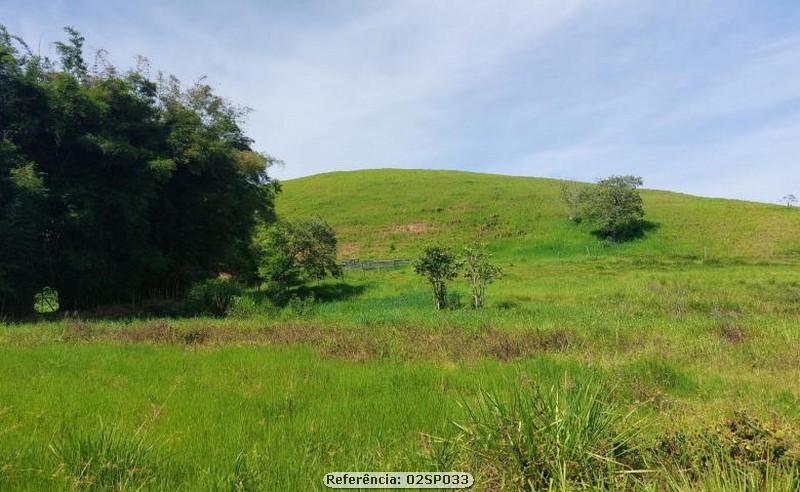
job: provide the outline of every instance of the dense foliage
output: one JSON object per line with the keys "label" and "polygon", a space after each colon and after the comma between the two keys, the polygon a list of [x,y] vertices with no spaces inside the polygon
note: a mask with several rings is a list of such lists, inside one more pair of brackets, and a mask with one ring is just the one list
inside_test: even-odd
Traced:
{"label": "dense foliage", "polygon": [[311,280],[321,280],[327,276],[340,277],[341,267],[337,260],[337,241],[335,233],[331,226],[321,219],[313,218],[296,221],[280,221],[270,226],[259,227],[254,237],[254,246],[257,251],[259,276],[269,285],[272,292],[280,297],[286,295],[289,290]]}
{"label": "dense foliage", "polygon": [[570,219],[575,221],[586,220],[595,226],[597,235],[603,238],[618,241],[630,239],[642,235],[645,226],[643,202],[638,189],[642,184],[642,178],[634,176],[612,176],[601,180],[592,186],[585,186],[579,187],[573,184],[565,184],[562,188],[562,198],[567,206]]}
{"label": "dense foliage", "polygon": [[231,279],[223,276],[198,282],[191,287],[187,293],[186,298],[186,306],[191,313],[208,314],[208,315],[219,316],[225,315],[234,302],[236,297],[241,295],[242,291],[240,287]]}
{"label": "dense foliage", "polygon": [[425,249],[422,254],[415,262],[413,266],[415,272],[427,279],[432,290],[434,304],[436,309],[444,309],[447,305],[447,283],[457,277],[461,264],[459,260],[456,256],[450,249],[439,246],[430,246]]}
{"label": "dense foliage", "polygon": [[184,90],[174,77],[150,77],[145,62],[134,70],[122,73],[106,62],[101,51],[90,70],[83,57],[83,36],[68,27],[68,41],[56,45],[61,60],[54,62],[32,53],[24,42],[0,28],[0,248],[0,309],[7,314],[24,314],[33,308],[35,294],[47,286],[57,290],[62,308],[79,309],[105,303],[135,301],[144,297],[178,295],[193,282],[224,271],[240,274],[254,273],[255,261],[249,254],[251,233],[258,220],[272,222],[274,197],[279,187],[265,172],[274,159],[254,151],[240,124],[245,112],[214,94],[209,86],[201,83]]}

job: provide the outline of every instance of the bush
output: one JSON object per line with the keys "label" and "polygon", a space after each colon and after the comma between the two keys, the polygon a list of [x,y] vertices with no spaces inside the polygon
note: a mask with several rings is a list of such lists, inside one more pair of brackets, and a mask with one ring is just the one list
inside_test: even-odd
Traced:
{"label": "bush", "polygon": [[328,276],[338,278],[343,273],[337,259],[337,241],[334,229],[322,219],[315,218],[293,222],[281,221],[269,227],[262,226],[258,228],[253,241],[255,248],[258,252],[258,274],[267,283],[270,295],[280,302],[286,299],[292,290],[311,280],[319,281]]}
{"label": "bush", "polygon": [[438,246],[426,247],[421,256],[415,262],[413,268],[416,273],[426,278],[431,286],[435,308],[438,310],[446,307],[448,299],[447,292],[447,283],[458,275],[461,265],[459,261],[450,249]]}
{"label": "bush", "polygon": [[186,302],[187,309],[193,314],[210,314],[216,316],[222,316],[227,313],[233,301],[234,297],[241,295],[241,288],[234,282],[228,279],[216,278],[196,283],[188,292]]}
{"label": "bush", "polygon": [[239,295],[233,297],[226,313],[227,317],[242,319],[253,317],[259,315],[264,315],[275,314],[277,308],[266,299],[260,301],[248,295]]}
{"label": "bush", "polygon": [[[631,418],[632,413],[613,403],[608,386],[589,381],[563,388],[533,388],[529,391],[516,390],[508,399],[484,391],[476,405],[465,404],[469,421],[457,425],[460,431],[455,438],[442,440],[432,458],[435,467],[446,464],[473,470],[496,483],[486,484],[488,489],[531,490],[594,490],[613,487],[615,482],[643,467],[642,452],[633,444],[640,431],[640,422]],[[467,453],[456,458],[446,451],[448,463],[441,463],[441,450],[450,450],[458,448]]]}
{"label": "bush", "polygon": [[316,299],[313,295],[312,296],[302,297],[295,296],[290,299],[289,300],[286,307],[288,311],[294,316],[302,318],[310,316],[314,312]]}

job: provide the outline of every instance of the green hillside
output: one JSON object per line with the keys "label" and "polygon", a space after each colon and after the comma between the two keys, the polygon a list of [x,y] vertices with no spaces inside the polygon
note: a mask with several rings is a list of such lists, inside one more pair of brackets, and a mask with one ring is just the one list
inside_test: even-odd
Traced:
{"label": "green hillside", "polygon": [[780,258],[800,253],[800,212],[780,206],[734,200],[703,198],[678,193],[650,190],[643,191],[647,219],[657,226],[642,239],[612,247],[594,238],[585,226],[577,226],[567,221],[565,207],[560,198],[560,189],[558,180],[448,171],[379,169],[362,171],[328,173],[286,181],[278,203],[278,212],[288,217],[319,215],[331,223],[339,235],[342,256],[364,258],[404,256],[412,254],[431,241],[458,243],[478,238],[491,243],[497,254],[514,256],[565,257],[590,254],[595,255],[613,254],[687,256],[702,257],[705,249],[710,257]]}
{"label": "green hillside", "polygon": [[[612,407],[598,406],[603,415],[629,416],[624,425],[637,432],[632,450],[637,471],[615,471],[608,459],[597,460],[574,435],[598,435],[583,405],[564,405],[568,418],[548,419],[535,436],[563,428],[569,452],[559,470],[585,469],[619,487],[565,486],[563,490],[798,490],[800,445],[800,237],[800,211],[784,207],[645,190],[646,219],[659,225],[643,238],[619,245],[599,242],[586,227],[567,221],[558,181],[447,171],[378,170],[327,174],[287,181],[278,202],[278,214],[290,217],[322,216],[337,229],[343,258],[409,258],[430,241],[456,246],[479,237],[488,243],[504,275],[489,287],[484,309],[469,308],[470,289],[462,275],[450,282],[447,309],[434,310],[429,284],[407,265],[381,270],[346,270],[341,278],[312,282],[284,306],[271,304],[260,290],[247,291],[225,317],[83,320],[75,317],[0,327],[0,490],[123,490],[109,485],[124,480],[137,490],[315,490],[332,470],[469,470],[476,478],[475,490],[515,490],[521,475],[502,440],[524,420],[504,410],[469,411],[492,394],[501,402],[549,402],[578,388],[598,388],[583,401],[594,406],[601,391]],[[463,430],[477,428],[473,415],[487,416],[488,452],[465,445]],[[773,442],[786,452],[767,464],[759,453],[752,463],[741,461],[742,449],[770,451]]]}

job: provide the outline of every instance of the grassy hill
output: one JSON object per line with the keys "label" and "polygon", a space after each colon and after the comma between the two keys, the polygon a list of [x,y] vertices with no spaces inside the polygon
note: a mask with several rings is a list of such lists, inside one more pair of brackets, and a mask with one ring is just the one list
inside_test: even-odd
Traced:
{"label": "grassy hill", "polygon": [[705,249],[711,257],[778,258],[795,255],[800,251],[800,212],[780,206],[735,200],[703,198],[678,193],[650,190],[643,191],[647,219],[658,226],[643,239],[612,247],[593,237],[585,226],[578,226],[567,221],[558,180],[448,171],[379,169],[360,171],[327,173],[284,182],[284,192],[278,199],[278,212],[288,217],[318,215],[331,222],[339,236],[342,257],[366,258],[408,256],[433,240],[456,244],[478,238],[492,244],[495,254],[515,257],[568,257],[578,255],[656,255],[702,257]]}
{"label": "grassy hill", "polygon": [[[265,301],[261,292],[248,292],[225,318],[82,320],[75,317],[0,327],[0,490],[321,490],[323,475],[334,470],[465,470],[475,474],[475,490],[520,490],[527,473],[509,458],[515,430],[539,421],[529,435],[542,436],[545,448],[517,446],[526,462],[552,455],[551,478],[578,471],[587,476],[553,482],[556,490],[800,490],[800,437],[800,236],[800,211],[770,205],[644,190],[647,219],[659,225],[642,239],[615,246],[596,240],[587,228],[567,222],[555,180],[443,171],[374,170],[319,175],[285,182],[277,211],[288,217],[322,216],[338,230],[343,258],[411,257],[429,241],[455,245],[479,238],[489,243],[505,275],[489,288],[485,309],[468,308],[469,289],[462,277],[451,281],[448,309],[434,311],[428,284],[407,265],[385,270],[348,270],[343,277],[306,286],[303,297],[280,307]],[[629,455],[599,456],[618,444],[618,430],[634,436]],[[480,440],[469,429],[488,429]],[[500,407],[484,406],[495,397]]]}

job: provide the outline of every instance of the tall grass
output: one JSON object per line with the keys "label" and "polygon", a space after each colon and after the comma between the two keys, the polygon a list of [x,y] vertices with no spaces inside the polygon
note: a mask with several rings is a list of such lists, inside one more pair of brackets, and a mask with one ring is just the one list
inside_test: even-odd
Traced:
{"label": "tall grass", "polygon": [[154,485],[158,479],[160,461],[157,446],[148,440],[141,427],[133,434],[126,433],[116,426],[101,422],[92,430],[66,429],[50,447],[54,463],[53,479],[60,482],[69,490],[91,490],[126,491],[143,490]]}
{"label": "tall grass", "polygon": [[794,492],[800,490],[800,467],[795,466],[777,465],[768,462],[763,471],[753,466],[743,466],[728,457],[718,454],[712,454],[706,467],[701,475],[682,469],[673,469],[664,474],[664,480],[658,484],[664,489],[675,492],[695,491],[704,492]]}
{"label": "tall grass", "polygon": [[611,387],[591,379],[563,386],[544,387],[536,384],[528,388],[518,388],[505,397],[483,390],[475,404],[465,403],[467,422],[456,424],[460,433],[443,445],[460,450],[463,456],[461,467],[474,471],[486,487],[507,490],[570,490],[574,488],[613,489],[629,475],[649,473],[635,442],[641,431],[642,420],[636,415],[636,407],[626,411],[611,398]]}
{"label": "tall grass", "polygon": [[432,438],[426,449],[431,465],[437,469],[467,469],[476,475],[479,487],[491,490],[561,491],[566,490],[783,491],[800,491],[800,443],[793,428],[772,426],[740,412],[716,427],[689,433],[679,432],[653,438],[650,419],[641,415],[641,406],[625,406],[616,401],[614,389],[594,377],[560,385],[521,387],[503,393],[481,391],[476,403],[464,403],[466,420],[456,424],[456,435],[444,438]]}

